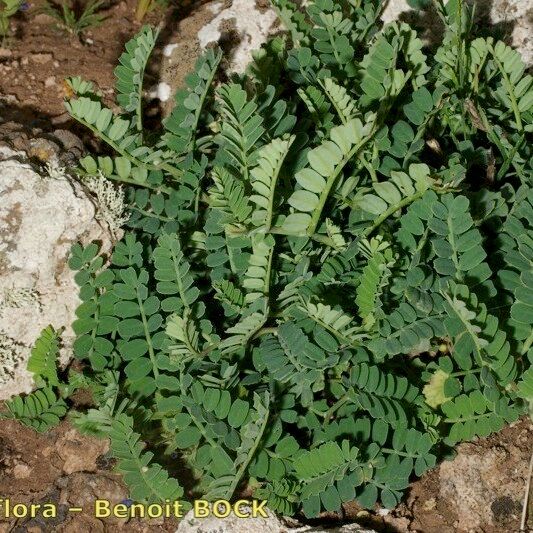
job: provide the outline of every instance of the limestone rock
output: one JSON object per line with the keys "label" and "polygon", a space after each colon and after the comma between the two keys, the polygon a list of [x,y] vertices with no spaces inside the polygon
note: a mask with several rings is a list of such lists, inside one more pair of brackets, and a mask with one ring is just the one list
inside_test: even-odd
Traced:
{"label": "limestone rock", "polygon": [[[191,509],[180,522],[176,533],[205,533],[209,532],[226,533],[254,533],[260,531],[263,533],[280,533],[284,528],[281,522],[274,514],[269,512],[269,518],[259,517],[239,518],[232,513],[226,518],[217,518],[213,516],[205,518],[195,518]],[[247,507],[243,507],[241,512],[246,512]]]}
{"label": "limestone rock", "polygon": [[[476,5],[476,16],[482,26],[489,23],[500,27],[504,34],[510,34],[510,41],[521,53],[526,64],[531,65],[533,61],[533,0],[467,0]],[[383,15],[383,21],[388,22],[401,18],[409,20],[415,18],[415,12],[411,9],[406,0],[390,0]],[[424,20],[420,23],[433,35],[439,35],[438,31],[434,31],[440,24],[438,17],[431,14],[424,14]]]}
{"label": "limestone rock", "polygon": [[216,0],[199,5],[192,11],[190,15],[180,22],[161,54],[159,75],[160,83],[149,90],[148,95],[153,98],[159,98],[163,103],[165,113],[169,113],[173,104],[173,96],[177,89],[183,86],[184,78],[194,67],[196,60],[208,45],[217,44],[225,50],[223,68],[228,73],[237,72],[242,73],[252,58],[252,53],[268,40],[269,36],[280,29],[276,13],[264,2],[258,7],[259,2],[252,0]]}
{"label": "limestone rock", "polygon": [[522,507],[523,492],[528,474],[528,455],[515,445],[502,446],[498,445],[486,448],[469,443],[458,446],[456,459],[443,462],[439,468],[440,497],[453,507],[461,530],[486,530],[492,528],[500,531],[507,530],[506,526],[518,524]]}
{"label": "limestone rock", "polygon": [[77,241],[87,243],[93,240],[102,241],[104,251],[111,249],[111,237],[107,228],[95,221],[95,206],[79,184],[61,176],[54,179],[38,173],[28,164],[24,162],[24,155],[4,148],[0,150],[0,399],[5,399],[21,392],[30,392],[32,385],[31,375],[25,370],[31,347],[42,329],[51,323],[56,329],[65,327],[61,357],[62,363],[66,363],[70,356],[70,349],[74,336],[71,325],[75,317],[75,310],[79,303],[77,286],[67,263],[70,247]]}
{"label": "limestone rock", "polygon": [[310,527],[312,526],[305,526],[300,528],[288,530],[286,529],[282,530],[288,533],[378,533],[374,530],[368,529],[356,523],[352,523],[325,529],[323,526]]}
{"label": "limestone rock", "polygon": [[[239,518],[232,513],[226,518],[218,518],[211,516],[203,519],[195,518],[191,510],[180,522],[176,533],[254,533],[258,532],[265,533],[376,533],[375,531],[367,529],[357,524],[349,524],[332,528],[326,529],[320,526],[315,527],[309,526],[290,528],[286,525],[274,514],[269,511],[268,518],[261,517]],[[246,512],[247,507],[243,507],[241,511]]]}
{"label": "limestone rock", "polygon": [[[220,10],[214,19],[199,31],[198,36],[201,49],[205,49],[209,43],[220,41],[224,31],[223,27],[225,23],[232,22],[235,35],[235,45],[231,50],[231,59],[228,71],[243,73],[252,58],[252,52],[260,48],[262,44],[266,42],[269,36],[277,17],[273,9],[267,9],[260,11],[254,3],[249,0],[233,0],[232,5],[225,9]],[[217,8],[215,3],[212,7],[215,13],[220,8],[221,2]]]}

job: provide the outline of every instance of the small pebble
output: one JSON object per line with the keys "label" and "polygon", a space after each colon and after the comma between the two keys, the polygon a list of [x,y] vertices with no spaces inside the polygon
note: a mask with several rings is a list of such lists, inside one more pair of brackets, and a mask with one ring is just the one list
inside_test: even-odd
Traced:
{"label": "small pebble", "polygon": [[165,46],[163,50],[163,54],[165,57],[169,57],[171,56],[174,49],[179,46],[177,43],[175,44],[169,44]]}
{"label": "small pebble", "polygon": [[42,65],[52,61],[54,56],[50,53],[35,53],[30,56],[33,62],[37,63]]}

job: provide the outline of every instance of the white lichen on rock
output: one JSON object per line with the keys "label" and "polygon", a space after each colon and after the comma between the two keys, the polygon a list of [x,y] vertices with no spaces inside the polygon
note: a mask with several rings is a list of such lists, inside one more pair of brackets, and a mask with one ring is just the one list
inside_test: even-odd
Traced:
{"label": "white lichen on rock", "polygon": [[19,344],[12,338],[0,332],[0,387],[7,385],[15,379],[15,375],[21,364],[25,359],[24,355],[25,347]]}
{"label": "white lichen on rock", "polygon": [[108,179],[100,172],[97,176],[88,176],[81,178],[83,183],[94,196],[97,209],[95,217],[98,220],[102,220],[108,227],[114,236],[117,237],[121,228],[128,220],[129,216],[126,212],[126,206],[124,188],[120,185],[116,185]]}
{"label": "white lichen on rock", "polygon": [[48,161],[46,162],[45,167],[46,172],[49,178],[56,180],[57,179],[63,179],[67,177],[67,172],[65,167],[61,166],[57,158],[58,157],[53,157]]}
{"label": "white lichen on rock", "polygon": [[33,306],[40,308],[40,301],[38,293],[32,287],[4,287],[0,293],[0,315],[7,313],[12,309],[18,309]]}
{"label": "white lichen on rock", "polygon": [[[92,195],[96,206],[97,211],[94,219],[103,221],[108,227],[112,233],[114,237],[118,236],[123,225],[128,221],[129,217],[126,213],[126,206],[124,189],[121,185],[117,185],[105,177],[101,171],[96,175],[77,176],[77,179],[82,182]],[[62,179],[69,180],[73,179],[65,167],[60,165],[57,158],[53,158],[45,164],[45,169],[49,178],[55,180]]]}

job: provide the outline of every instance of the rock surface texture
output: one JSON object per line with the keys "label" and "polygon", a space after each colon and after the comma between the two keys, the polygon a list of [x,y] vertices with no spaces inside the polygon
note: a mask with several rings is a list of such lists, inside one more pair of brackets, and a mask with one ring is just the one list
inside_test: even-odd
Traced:
{"label": "rock surface texture", "polygon": [[[373,530],[367,529],[357,524],[350,524],[327,529],[320,527],[305,526],[303,527],[288,527],[278,518],[273,514],[269,514],[268,518],[259,517],[243,519],[239,518],[232,514],[226,518],[221,518],[211,517],[203,519],[195,518],[191,510],[181,521],[176,532],[177,533],[293,533],[377,533]],[[244,506],[241,511],[246,512]]]}
{"label": "rock surface texture", "polygon": [[[501,30],[502,36],[511,36],[510,42],[522,53],[525,62],[529,65],[533,64],[533,0],[467,0],[471,4],[475,4],[477,19],[483,27],[488,23],[495,26]],[[388,5],[383,15],[383,19],[386,23],[399,18],[413,19],[415,14],[405,0],[390,0]],[[439,18],[430,16],[420,23],[434,35],[429,26],[439,24]]]}
{"label": "rock surface texture", "polygon": [[257,50],[267,41],[269,37],[280,29],[275,11],[268,6],[268,2],[256,2],[252,0],[215,0],[198,6],[189,16],[180,22],[178,27],[163,50],[159,75],[160,79],[159,85],[153,88],[150,95],[168,103],[164,106],[167,113],[172,107],[172,95],[182,86],[185,75],[192,70],[197,57],[210,45],[218,43],[225,50],[224,70],[229,73],[237,72],[242,74],[251,60],[253,51]]}
{"label": "rock surface texture", "polygon": [[29,164],[21,161],[21,154],[2,148],[0,152],[0,399],[5,399],[20,392],[30,392],[32,385],[31,376],[25,369],[32,345],[43,328],[50,324],[57,328],[66,327],[63,335],[62,362],[66,362],[70,355],[70,345],[74,336],[71,325],[75,317],[75,310],[79,303],[77,286],[67,264],[70,247],[76,241],[87,243],[93,240],[101,241],[104,249],[110,250],[111,240],[109,232],[95,220],[95,205],[80,185],[62,176],[52,178],[43,171],[40,176]]}
{"label": "rock surface texture", "polygon": [[479,454],[476,444],[465,444],[460,447],[457,457],[452,461],[445,461],[439,466],[440,488],[440,496],[444,499],[455,503],[455,510],[459,524],[469,524],[470,529],[501,526],[500,521],[514,516],[517,524],[522,507],[523,493],[527,477],[528,463],[524,461],[519,462],[515,459],[521,455],[519,449],[514,446],[507,447],[495,446]]}
{"label": "rock surface texture", "polygon": [[200,48],[205,49],[211,42],[219,42],[225,31],[224,27],[229,22],[236,39],[235,47],[232,47],[229,71],[243,73],[252,57],[252,52],[260,48],[262,44],[266,42],[278,17],[273,9],[268,8],[260,10],[249,0],[233,0],[232,5],[224,9],[222,2],[211,4],[212,12],[217,13],[214,19],[202,28],[198,33]]}

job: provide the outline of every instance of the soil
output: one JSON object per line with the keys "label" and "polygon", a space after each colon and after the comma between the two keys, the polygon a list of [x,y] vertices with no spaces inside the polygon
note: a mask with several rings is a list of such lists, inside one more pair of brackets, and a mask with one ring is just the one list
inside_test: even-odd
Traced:
{"label": "soil", "polygon": [[[54,503],[57,507],[57,514],[55,518],[32,517],[4,520],[4,506],[0,515],[0,532],[33,533],[54,531],[63,533],[117,531],[145,532],[150,531],[159,532],[176,531],[177,521],[152,519],[149,524],[138,519],[129,520],[105,519],[105,523],[94,517],[93,507],[95,499],[107,499],[114,503],[120,503],[128,498],[128,493],[119,476],[112,471],[114,464],[107,454],[108,447],[107,442],[78,434],[66,420],[46,434],[39,434],[13,421],[3,421],[0,425],[0,484],[3,500],[9,499],[12,505],[21,503],[25,504]],[[83,507],[83,512],[68,512],[69,507]]]}
{"label": "soil", "polygon": [[[531,450],[533,426],[528,419],[523,419],[490,437],[459,446],[455,460],[443,463],[412,484],[403,503],[390,513],[382,509],[370,512],[361,509],[354,503],[346,505],[343,515],[334,514],[324,515],[320,522],[325,528],[355,521],[383,533],[509,533],[518,531],[527,469]],[[101,519],[94,518],[93,507],[95,499],[108,499],[115,504],[127,500],[128,493],[119,476],[113,472],[114,462],[109,456],[107,442],[78,434],[66,420],[46,434],[39,434],[13,421],[1,421],[0,426],[0,479],[1,497],[15,503],[32,504],[54,502],[59,510],[56,518],[46,520],[41,517],[4,520],[0,511],[0,532],[33,533],[56,531],[60,533],[129,531],[134,532],[172,532],[176,530],[178,520],[141,520]],[[68,507],[83,507],[83,512],[68,512]]]}
{"label": "soil", "polygon": [[[346,506],[343,516],[323,516],[323,524],[356,521],[380,531],[397,532],[450,533],[455,532],[494,533],[518,531],[527,468],[533,440],[531,421],[524,419],[493,436],[460,446],[456,460],[444,463],[413,483],[404,502],[394,511],[366,512],[353,504]],[[21,123],[34,132],[68,130],[81,133],[64,112],[65,77],[79,75],[95,82],[110,105],[114,82],[113,72],[124,45],[142,26],[134,18],[136,0],[109,3],[104,12],[106,19],[101,25],[86,32],[81,39],[67,34],[49,16],[39,12],[44,1],[36,0],[27,11],[19,15],[13,25],[15,35],[7,48],[0,48],[0,124],[10,122]],[[118,503],[127,498],[127,491],[120,479],[113,471],[113,463],[107,455],[107,443],[77,434],[66,420],[47,434],[38,434],[12,421],[0,421],[0,497],[18,503],[56,502],[60,511],[57,518],[50,520],[23,518],[0,522],[0,532],[31,532],[176,531],[176,521],[99,520],[92,516],[91,502],[97,498],[108,498]],[[151,64],[149,83],[157,84],[164,44],[178,42],[182,54],[172,70],[173,83],[177,85],[192,66],[198,53],[196,31],[215,16],[203,1],[181,0],[178,7],[149,14],[144,22],[161,26],[161,44]],[[68,506],[84,506],[82,513],[67,513]],[[265,7],[265,0],[258,0],[258,6]],[[87,144],[91,138],[82,132]]]}
{"label": "soil", "polygon": [[161,61],[162,46],[170,42],[188,43],[183,48],[182,61],[176,67],[175,77],[178,84],[192,67],[199,52],[196,42],[196,34],[199,28],[214,18],[213,12],[202,8],[208,0],[180,0],[178,8],[170,8],[164,12],[157,10],[149,13],[142,23],[136,21],[134,16],[137,0],[108,1],[109,7],[100,12],[106,18],[100,25],[90,29],[78,37],[60,28],[56,20],[43,12],[44,0],[33,0],[28,11],[18,15],[12,24],[12,36],[5,47],[0,49],[0,121],[14,121],[46,128],[55,127],[70,123],[63,104],[67,89],[63,80],[71,76],[78,76],[94,82],[104,96],[106,103],[111,104],[115,80],[113,72],[126,42],[146,23],[160,28],[160,46],[152,58],[146,86],[157,82],[158,65]]}

